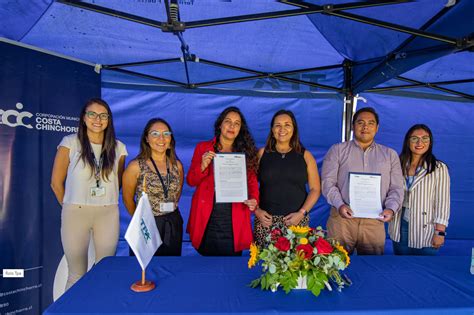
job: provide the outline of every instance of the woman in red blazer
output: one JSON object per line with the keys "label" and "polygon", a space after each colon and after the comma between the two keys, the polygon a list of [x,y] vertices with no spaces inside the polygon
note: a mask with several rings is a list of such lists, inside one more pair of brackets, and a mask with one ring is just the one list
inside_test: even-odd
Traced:
{"label": "woman in red blazer", "polygon": [[[202,256],[238,256],[242,254],[242,250],[248,249],[252,240],[252,232],[250,216],[250,212],[255,210],[258,204],[259,193],[256,173],[258,166],[257,150],[253,138],[250,133],[244,116],[237,107],[227,107],[219,116],[214,124],[215,138],[209,141],[201,142],[196,146],[189,171],[187,175],[187,181],[190,186],[197,186],[193,197],[187,229],[193,245]],[[242,203],[215,203],[214,176],[212,161],[218,152],[241,152],[246,154],[247,174],[247,181],[249,198]]]}

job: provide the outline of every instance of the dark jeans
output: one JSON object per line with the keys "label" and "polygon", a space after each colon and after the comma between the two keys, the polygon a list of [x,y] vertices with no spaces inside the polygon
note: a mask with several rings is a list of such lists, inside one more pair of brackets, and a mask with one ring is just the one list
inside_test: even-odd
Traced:
{"label": "dark jeans", "polygon": [[416,248],[412,248],[408,247],[408,229],[409,223],[402,218],[401,221],[400,238],[400,242],[392,242],[393,246],[393,250],[395,255],[412,255],[429,256],[433,256],[437,254],[438,250],[432,247],[425,247],[420,249]]}

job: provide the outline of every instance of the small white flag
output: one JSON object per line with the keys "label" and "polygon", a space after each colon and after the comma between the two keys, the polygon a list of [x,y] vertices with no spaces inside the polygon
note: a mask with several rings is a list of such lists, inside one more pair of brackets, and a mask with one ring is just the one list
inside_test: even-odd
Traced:
{"label": "small white flag", "polygon": [[142,270],[145,270],[156,251],[162,243],[162,241],[158,230],[155,221],[147,194],[143,192],[131,221],[126,231],[125,238],[136,256]]}

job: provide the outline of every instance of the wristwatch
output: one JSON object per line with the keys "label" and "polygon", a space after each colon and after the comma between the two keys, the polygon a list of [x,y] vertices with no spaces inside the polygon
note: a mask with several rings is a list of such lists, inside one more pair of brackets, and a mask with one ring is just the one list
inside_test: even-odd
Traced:
{"label": "wristwatch", "polygon": [[435,230],[435,235],[442,236],[444,237],[448,234],[444,231]]}

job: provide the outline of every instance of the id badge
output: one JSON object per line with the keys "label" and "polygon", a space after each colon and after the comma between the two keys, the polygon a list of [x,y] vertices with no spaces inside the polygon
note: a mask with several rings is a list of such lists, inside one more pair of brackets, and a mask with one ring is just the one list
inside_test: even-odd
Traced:
{"label": "id badge", "polygon": [[100,197],[105,196],[106,190],[105,192],[105,187],[91,187],[90,189],[90,193],[91,197]]}
{"label": "id badge", "polygon": [[164,203],[160,203],[160,212],[165,213],[173,212],[174,210],[174,202],[166,202]]}

